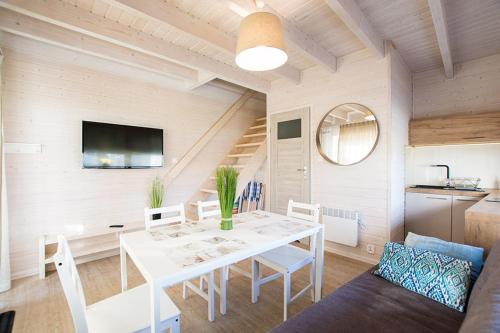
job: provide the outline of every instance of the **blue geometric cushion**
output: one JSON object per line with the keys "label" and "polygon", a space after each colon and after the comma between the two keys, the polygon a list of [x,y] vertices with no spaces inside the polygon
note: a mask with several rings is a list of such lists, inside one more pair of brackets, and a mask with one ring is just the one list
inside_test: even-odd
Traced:
{"label": "blue geometric cushion", "polygon": [[474,284],[475,280],[477,280],[483,266],[483,259],[484,249],[479,247],[445,241],[437,238],[419,235],[409,232],[405,240],[404,245],[406,246],[420,248],[426,250],[443,254],[452,257],[472,262],[471,271],[471,283]]}
{"label": "blue geometric cushion", "polygon": [[395,284],[439,302],[459,311],[463,313],[465,306],[470,284],[471,266],[471,262],[459,259],[417,248],[408,247],[396,243],[388,242],[385,246],[378,270],[374,273]]}

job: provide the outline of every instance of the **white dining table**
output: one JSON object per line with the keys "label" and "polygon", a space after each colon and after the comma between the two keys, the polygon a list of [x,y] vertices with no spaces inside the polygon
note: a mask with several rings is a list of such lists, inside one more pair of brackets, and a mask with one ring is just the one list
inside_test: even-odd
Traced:
{"label": "white dining table", "polygon": [[[314,302],[321,300],[322,286],[324,239],[324,225],[282,215],[260,210],[233,215],[233,230],[220,230],[220,219],[207,219],[201,222],[192,222],[127,233],[120,235],[121,279],[122,291],[127,290],[127,255],[129,256],[150,286],[151,332],[160,332],[160,320],[159,297],[164,288],[207,274],[213,287],[214,270],[224,267],[306,237],[312,236],[315,241],[311,243],[315,252],[315,279]],[[213,321],[215,316],[214,306],[209,306],[208,320]],[[214,287],[208,289],[209,304],[214,302]]]}

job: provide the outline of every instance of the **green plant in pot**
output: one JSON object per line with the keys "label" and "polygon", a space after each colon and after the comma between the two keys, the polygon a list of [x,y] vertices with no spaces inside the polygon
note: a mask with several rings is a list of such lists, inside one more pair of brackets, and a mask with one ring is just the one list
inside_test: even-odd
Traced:
{"label": "green plant in pot", "polygon": [[237,181],[239,174],[238,170],[233,167],[219,167],[216,172],[216,181],[218,196],[220,204],[221,214],[221,230],[230,230],[233,228],[232,221],[232,212],[236,194]]}
{"label": "green plant in pot", "polygon": [[[165,192],[164,186],[159,177],[156,177],[153,181],[151,186],[150,195],[149,193],[150,204],[150,208],[158,208],[162,207],[163,200]],[[159,213],[157,214],[153,214],[152,218],[154,219],[152,220],[161,219],[161,214]]]}

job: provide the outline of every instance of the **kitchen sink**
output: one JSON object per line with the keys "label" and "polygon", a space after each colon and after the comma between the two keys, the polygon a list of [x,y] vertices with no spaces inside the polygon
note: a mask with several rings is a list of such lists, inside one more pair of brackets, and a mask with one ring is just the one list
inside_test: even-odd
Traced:
{"label": "kitchen sink", "polygon": [[437,185],[416,185],[411,187],[415,188],[432,189],[454,189],[453,187]]}
{"label": "kitchen sink", "polygon": [[465,191],[480,192],[484,192],[484,190],[480,188],[471,188],[473,187],[467,188],[460,188],[448,186],[438,185],[415,185],[410,187],[414,188],[431,189],[456,190]]}

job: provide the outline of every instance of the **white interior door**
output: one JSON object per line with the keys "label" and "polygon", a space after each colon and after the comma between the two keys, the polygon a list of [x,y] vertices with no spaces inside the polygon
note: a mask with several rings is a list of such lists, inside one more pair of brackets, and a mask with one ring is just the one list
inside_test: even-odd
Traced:
{"label": "white interior door", "polygon": [[310,201],[310,144],[309,121],[309,108],[303,108],[297,110],[271,115],[270,122],[270,162],[271,168],[270,173],[271,193],[271,211],[282,214],[286,214],[289,198],[295,201],[309,203]]}

